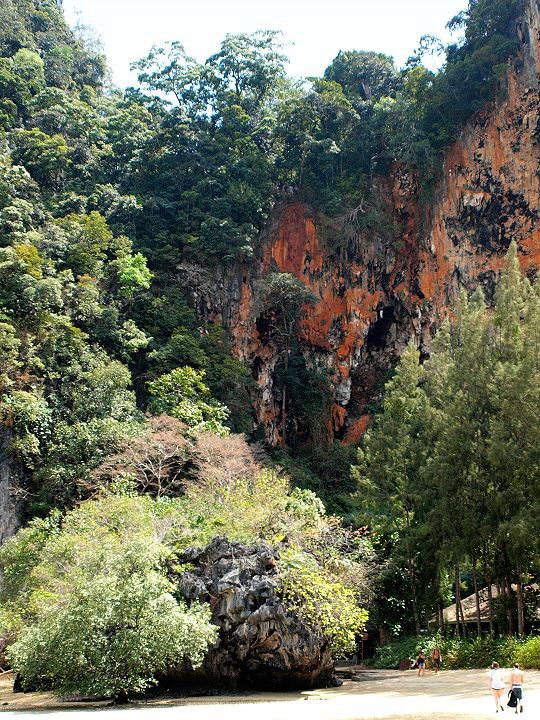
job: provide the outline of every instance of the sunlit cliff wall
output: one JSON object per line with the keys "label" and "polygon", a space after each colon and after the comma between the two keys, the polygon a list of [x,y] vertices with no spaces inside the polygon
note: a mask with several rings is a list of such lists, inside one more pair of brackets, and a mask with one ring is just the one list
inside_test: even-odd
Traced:
{"label": "sunlit cliff wall", "polygon": [[328,420],[329,436],[347,442],[357,441],[369,423],[368,403],[378,391],[377,385],[412,336],[427,352],[434,332],[454,302],[460,287],[470,290],[481,284],[490,300],[509,242],[516,239],[523,269],[533,274],[540,263],[540,123],[538,78],[540,70],[540,14],[537,0],[530,1],[526,17],[518,29],[522,45],[521,54],[508,72],[506,94],[467,126],[445,157],[441,175],[430,202],[420,202],[421,191],[413,177],[398,168],[378,185],[398,232],[355,232],[354,213],[347,213],[330,224],[300,202],[287,202],[278,208],[263,240],[260,258],[254,266],[222,278],[216,294],[222,299],[219,308],[199,297],[207,313],[220,315],[232,334],[235,353],[251,366],[259,391],[255,409],[271,443],[282,443],[279,394],[274,387],[273,375],[277,352],[260,331],[259,283],[271,271],[292,272],[321,299],[313,308],[307,308],[301,330],[301,344],[309,361],[327,369],[332,379],[333,401]]}

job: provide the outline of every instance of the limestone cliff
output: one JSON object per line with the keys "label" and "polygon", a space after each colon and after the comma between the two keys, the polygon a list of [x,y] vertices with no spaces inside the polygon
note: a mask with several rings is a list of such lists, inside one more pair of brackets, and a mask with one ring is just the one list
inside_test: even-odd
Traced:
{"label": "limestone cliff", "polygon": [[508,71],[506,92],[497,102],[482,111],[447,152],[431,202],[426,202],[415,177],[396,166],[390,176],[376,181],[395,231],[360,232],[357,221],[362,206],[330,222],[300,202],[284,202],[277,210],[265,234],[258,263],[242,272],[223,276],[214,296],[222,298],[218,308],[203,289],[198,291],[198,301],[204,314],[220,314],[232,334],[235,352],[251,366],[260,391],[256,406],[259,420],[264,424],[269,442],[282,443],[279,398],[274,389],[275,349],[264,337],[257,300],[259,280],[272,271],[293,273],[320,298],[314,308],[306,308],[300,339],[308,361],[329,370],[334,391],[328,430],[330,436],[350,443],[358,440],[369,422],[368,405],[384,372],[391,366],[412,336],[428,351],[434,331],[455,300],[460,286],[470,290],[482,284],[488,298],[492,296],[505,253],[512,238],[518,243],[523,268],[532,273],[540,264],[540,124],[538,75],[540,70],[540,14],[538,0],[530,0],[525,18],[518,29],[523,50]]}

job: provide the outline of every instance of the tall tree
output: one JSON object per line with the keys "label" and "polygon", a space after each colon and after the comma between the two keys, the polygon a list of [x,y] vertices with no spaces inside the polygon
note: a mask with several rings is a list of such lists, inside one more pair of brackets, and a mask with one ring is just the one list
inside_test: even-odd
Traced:
{"label": "tall tree", "polygon": [[374,429],[367,432],[362,449],[358,452],[358,464],[353,471],[359,485],[359,494],[374,522],[394,531],[399,539],[396,546],[397,553],[403,552],[409,585],[415,632],[420,634],[420,617],[418,605],[417,550],[415,531],[418,521],[416,513],[421,469],[424,451],[418,441],[419,432],[427,410],[427,400],[423,391],[418,387],[421,371],[419,351],[411,343],[402,355],[395,375],[387,385],[382,414],[378,417]]}
{"label": "tall tree", "polygon": [[318,299],[305,285],[289,273],[273,273],[263,282],[262,295],[263,308],[267,315],[274,340],[278,348],[284,368],[281,397],[281,440],[284,445],[287,441],[287,386],[290,354],[297,335],[303,308],[309,305],[314,305]]}

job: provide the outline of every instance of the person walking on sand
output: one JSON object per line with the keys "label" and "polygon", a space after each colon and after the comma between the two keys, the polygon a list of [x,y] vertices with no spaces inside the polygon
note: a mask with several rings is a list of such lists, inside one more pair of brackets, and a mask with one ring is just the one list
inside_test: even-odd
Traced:
{"label": "person walking on sand", "polygon": [[519,712],[523,713],[523,687],[525,679],[524,674],[520,668],[519,664],[515,662],[511,675],[510,681],[511,685],[511,689],[514,693],[518,703],[515,710],[516,715],[518,712],[518,706],[519,708]]}
{"label": "person walking on sand", "polygon": [[418,676],[422,675],[423,676],[425,674],[426,660],[425,650],[421,650],[421,651],[417,658],[416,663],[418,670]]}
{"label": "person walking on sand", "polygon": [[505,685],[501,670],[497,662],[493,662],[489,674],[489,688],[494,698],[497,714],[499,711],[499,707],[504,712],[504,707],[501,703],[501,697],[505,688]]}
{"label": "person walking on sand", "polygon": [[442,655],[440,649],[437,647],[433,649],[431,656],[432,666],[436,675],[441,667],[442,661]]}

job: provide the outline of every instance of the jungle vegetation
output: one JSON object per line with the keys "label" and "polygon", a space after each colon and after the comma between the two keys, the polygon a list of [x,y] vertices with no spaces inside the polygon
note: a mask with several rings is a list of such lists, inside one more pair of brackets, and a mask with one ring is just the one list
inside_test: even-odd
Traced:
{"label": "jungle vegetation", "polygon": [[[351,566],[337,571],[311,540],[326,527],[338,527],[311,491],[291,488],[284,478],[249,469],[229,490],[235,505],[211,504],[212,487],[192,481],[200,456],[192,448],[210,435],[226,443],[253,429],[250,370],[232,355],[225,327],[198,314],[189,289],[223,266],[253,262],[260,249],[260,234],[277,203],[295,196],[329,217],[363,203],[360,230],[388,224],[373,183],[398,163],[417,174],[426,188],[436,178],[438,158],[474,113],[504,90],[505,69],[514,55],[522,0],[474,0],[449,24],[456,32],[439,73],[429,72],[421,62],[435,41],[425,37],[405,68],[397,68],[390,56],[364,51],[341,51],[320,78],[289,78],[280,35],[269,31],[227,36],[214,54],[202,62],[189,57],[178,40],[135,62],[140,86],[122,90],[111,85],[99,43],[83,28],[69,29],[57,0],[4,0],[0,8],[0,421],[29,523],[1,552],[6,574],[2,621],[16,635],[11,657],[34,683],[115,695],[147,687],[166,662],[185,654],[197,662],[213,635],[205,608],[187,608],[175,594],[169,561],[186,540],[204,542],[218,526],[232,537],[266,537],[310,557],[283,567],[283,593],[294,608],[325,608],[315,621],[343,649],[363,622],[354,570],[378,557],[373,583],[382,602],[372,604],[372,616],[395,633],[420,629],[450,596],[491,578],[506,589],[513,581],[521,588],[538,568],[538,550],[530,542],[531,532],[538,538],[537,378],[538,288],[520,280],[512,250],[492,320],[480,295],[460,300],[456,323],[439,331],[430,359],[421,365],[417,351],[409,347],[387,389],[383,410],[361,449],[355,473],[361,489],[355,499],[349,472],[352,451],[336,446],[321,454],[317,446],[299,461],[287,454],[280,461],[299,486],[316,488],[325,500],[339,494],[335,509],[372,534]],[[313,301],[291,278],[270,277],[261,299],[270,306],[287,299],[271,330],[280,340],[282,393],[304,413],[308,429],[316,426],[327,401],[324,378],[310,375],[294,333],[301,305]],[[125,632],[125,644],[134,654],[118,658],[113,646],[109,660],[122,669],[113,677],[106,663],[89,680],[88,669],[72,663],[73,675],[63,676],[61,657],[71,649],[58,638],[84,646],[104,637],[103,600]],[[132,612],[135,598],[149,624],[145,642],[136,646]],[[249,496],[266,505],[263,491],[277,503],[271,523]],[[526,598],[519,592],[516,619],[518,632],[524,632]],[[351,627],[330,600],[338,597],[350,609]],[[73,618],[77,606],[84,607],[88,633]],[[148,472],[154,452],[167,472]],[[162,536],[163,522],[181,532]],[[47,668],[35,648],[47,648]],[[133,551],[120,541],[129,532]],[[155,651],[162,639],[166,653]]]}

